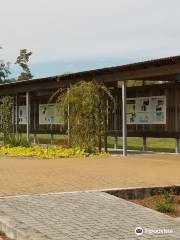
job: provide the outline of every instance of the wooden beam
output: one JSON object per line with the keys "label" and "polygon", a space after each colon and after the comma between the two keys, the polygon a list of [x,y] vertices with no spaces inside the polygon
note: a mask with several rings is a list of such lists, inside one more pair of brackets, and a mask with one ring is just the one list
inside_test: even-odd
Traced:
{"label": "wooden beam", "polygon": [[123,81],[129,79],[135,80],[139,80],[155,78],[151,80],[157,81],[156,76],[157,78],[161,77],[163,81],[168,81],[166,77],[171,75],[180,74],[180,62],[175,64],[171,64],[159,66],[150,66],[146,68],[133,69],[129,68],[125,70],[119,70],[111,72],[99,72],[91,74],[91,73],[84,75],[84,77],[80,76],[72,75],[72,78],[64,78],[59,79],[55,78],[45,79],[41,79],[25,81],[14,83],[1,85],[0,91],[0,95],[13,95],[24,92],[29,91],[36,91],[53,89],[57,89],[61,87],[65,88],[72,84],[73,84],[82,80],[88,81],[93,80],[98,82],[111,83],[118,81]]}

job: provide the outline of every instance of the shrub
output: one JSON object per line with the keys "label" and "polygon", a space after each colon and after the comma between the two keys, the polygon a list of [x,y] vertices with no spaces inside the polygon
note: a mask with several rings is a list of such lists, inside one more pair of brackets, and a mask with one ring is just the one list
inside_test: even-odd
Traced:
{"label": "shrub", "polygon": [[170,190],[165,190],[167,189],[162,188],[159,190],[159,194],[163,195],[163,198],[169,203],[174,203],[176,192],[176,186],[171,186]]}
{"label": "shrub", "polygon": [[3,136],[4,144],[9,136],[9,135],[12,131],[12,127],[13,123],[12,119],[13,107],[13,98],[9,96],[5,96],[7,97],[1,97],[0,100],[0,130],[2,134],[3,132]]}
{"label": "shrub", "polygon": [[26,141],[28,140],[24,137],[21,136],[23,135],[17,134],[10,134],[6,137],[5,142],[5,144],[10,146],[12,147],[16,147],[20,146],[25,147],[30,147],[31,144],[30,141]]}
{"label": "shrub", "polygon": [[[57,103],[59,103],[60,108],[64,109],[65,115],[64,115],[66,123],[69,123],[71,139],[71,145],[74,147],[79,147],[84,149],[90,153],[95,152],[98,145],[101,152],[102,140],[103,139],[105,151],[107,147],[107,111],[107,102],[109,98],[113,103],[113,97],[109,91],[104,85],[93,82],[86,82],[82,81],[78,83],[71,86],[68,91],[63,93],[60,90],[56,93],[60,93],[57,99]],[[70,114],[66,113],[69,108]],[[57,94],[55,93],[51,99]]]}
{"label": "shrub", "polygon": [[162,213],[168,213],[173,211],[174,209],[174,204],[171,202],[169,202],[165,199],[161,199],[163,200],[160,200],[156,203],[155,208],[156,210]]}

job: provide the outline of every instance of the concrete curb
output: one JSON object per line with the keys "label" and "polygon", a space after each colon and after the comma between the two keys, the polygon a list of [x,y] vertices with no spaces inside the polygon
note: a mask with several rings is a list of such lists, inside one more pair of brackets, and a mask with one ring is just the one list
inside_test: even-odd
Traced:
{"label": "concrete curb", "polygon": [[[6,216],[5,215],[3,216],[0,215],[0,230],[5,233],[7,237],[13,240],[49,240],[49,238],[48,238],[42,234],[33,230],[32,231],[30,230],[26,231],[28,230],[25,228],[23,230],[23,223],[21,223],[15,220],[13,220]],[[38,237],[35,237],[34,234],[38,234]]]}
{"label": "concrete curb", "polygon": [[135,190],[147,189],[156,188],[169,188],[173,186],[177,186],[175,187],[180,188],[180,184],[177,184],[173,185],[156,185],[142,186],[129,187],[121,188],[123,187],[117,188],[106,188],[98,189],[86,190],[76,191],[60,192],[56,192],[40,193],[26,194],[12,195],[0,196],[0,199],[7,198],[12,198],[34,196],[42,196],[51,195],[55,195],[60,194],[58,195],[65,194],[82,193],[82,192],[86,193],[87,192],[105,192],[109,193],[111,191],[118,191]]}

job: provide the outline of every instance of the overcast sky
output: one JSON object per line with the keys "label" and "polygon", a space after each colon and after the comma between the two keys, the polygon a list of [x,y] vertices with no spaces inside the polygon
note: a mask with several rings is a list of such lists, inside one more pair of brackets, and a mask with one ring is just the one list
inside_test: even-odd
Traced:
{"label": "overcast sky", "polygon": [[57,74],[64,72],[69,72],[92,68],[123,64],[142,60],[180,54],[180,0],[0,0],[0,44],[3,48],[0,52],[0,58],[14,63],[20,48],[26,48],[32,51],[31,65],[33,73],[36,77]]}

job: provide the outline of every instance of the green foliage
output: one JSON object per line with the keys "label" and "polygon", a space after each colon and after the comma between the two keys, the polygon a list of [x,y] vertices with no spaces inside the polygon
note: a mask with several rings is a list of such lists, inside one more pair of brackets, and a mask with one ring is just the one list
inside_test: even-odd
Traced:
{"label": "green foliage", "polygon": [[27,49],[21,49],[20,51],[20,55],[18,56],[16,61],[15,64],[17,64],[21,67],[23,71],[18,78],[18,80],[28,80],[33,78],[33,75],[32,75],[28,65],[29,59],[32,54],[32,52],[28,52]]}
{"label": "green foliage", "polygon": [[20,134],[9,134],[6,139],[6,140],[5,144],[7,144],[12,147],[16,147],[20,146],[25,147],[30,147],[31,144],[29,140],[28,142],[27,139]]}
{"label": "green foliage", "polygon": [[3,62],[5,61],[0,61],[0,81],[1,83],[9,81],[7,79],[10,73],[9,67],[10,65],[9,61],[8,63]]}
{"label": "green foliage", "polygon": [[4,142],[6,142],[6,141],[9,136],[9,135],[12,131],[12,125],[13,125],[12,121],[13,103],[13,98],[9,96],[4,97],[0,98],[0,132],[2,132],[4,137]]}
{"label": "green foliage", "polygon": [[155,206],[155,209],[160,212],[164,213],[168,213],[173,211],[174,209],[174,204],[170,202],[166,201],[168,200],[163,199],[163,200],[158,201]]}
{"label": "green foliage", "polygon": [[[0,83],[7,82],[8,82],[8,77],[10,73],[11,75],[10,69],[9,71],[10,67],[10,62],[5,63],[3,60],[0,60]],[[3,48],[1,47],[0,47],[1,50]]]}
{"label": "green foliage", "polygon": [[[102,138],[106,133],[107,110],[107,106],[106,104],[108,99],[113,101],[113,97],[109,91],[104,85],[93,82],[87,82],[83,81],[71,86],[67,92],[61,92],[57,99],[57,103],[59,103],[60,108],[63,108],[65,112],[65,119],[66,123],[69,121],[71,137],[71,143],[73,147],[79,147],[86,150],[88,152],[95,152],[98,145],[101,151]],[[68,107],[70,113],[68,116],[67,112]]]}
{"label": "green foliage", "polygon": [[176,192],[176,186],[172,186],[169,190],[162,188],[159,190],[160,195],[161,193],[162,199],[158,201],[157,202],[155,206],[155,209],[160,212],[165,213],[172,212],[174,209],[175,198]]}
{"label": "green foliage", "polygon": [[166,202],[170,203],[174,203],[175,197],[177,191],[176,190],[176,186],[171,186],[170,190],[167,190],[163,188],[160,189],[159,192],[163,197],[164,198]]}

